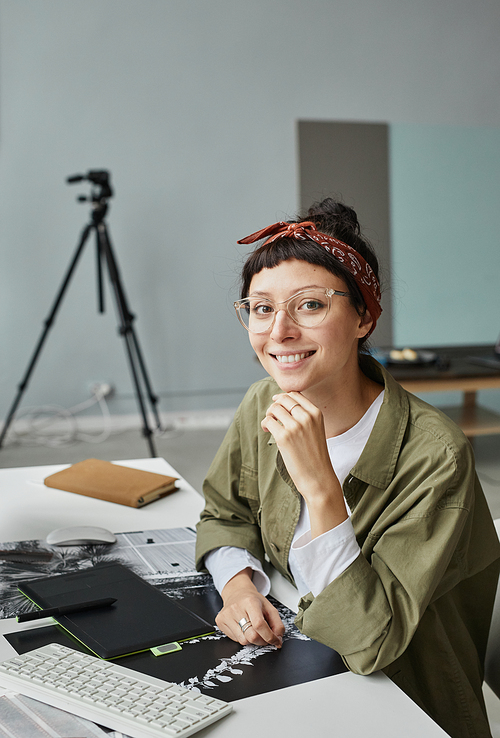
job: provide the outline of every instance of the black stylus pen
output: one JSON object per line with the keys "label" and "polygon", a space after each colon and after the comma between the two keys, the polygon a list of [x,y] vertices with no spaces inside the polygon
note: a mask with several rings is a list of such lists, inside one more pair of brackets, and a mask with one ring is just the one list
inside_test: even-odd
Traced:
{"label": "black stylus pen", "polygon": [[109,606],[116,602],[116,598],[106,598],[102,599],[72,604],[70,604],[58,607],[44,609],[34,612],[21,614],[17,615],[17,622],[24,622],[41,619],[47,617],[51,617],[61,615],[65,615],[97,608]]}

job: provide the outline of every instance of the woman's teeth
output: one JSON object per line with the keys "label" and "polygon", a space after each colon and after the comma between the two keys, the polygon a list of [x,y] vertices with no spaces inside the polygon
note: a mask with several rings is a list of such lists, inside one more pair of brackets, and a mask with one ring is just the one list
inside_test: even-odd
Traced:
{"label": "woman's teeth", "polygon": [[314,352],[304,352],[306,353],[301,353],[285,355],[276,355],[276,358],[279,363],[292,363],[297,362],[312,354]]}

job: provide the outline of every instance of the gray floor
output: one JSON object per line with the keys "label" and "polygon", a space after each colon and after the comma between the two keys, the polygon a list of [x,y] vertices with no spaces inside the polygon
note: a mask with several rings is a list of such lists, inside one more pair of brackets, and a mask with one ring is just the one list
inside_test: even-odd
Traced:
{"label": "gray floor", "polygon": [[[42,446],[8,445],[0,450],[0,467],[11,467],[71,463],[93,457],[108,460],[143,458],[151,455],[146,442],[139,429],[114,434],[105,442],[98,444],[75,442],[70,445],[57,448]],[[202,482],[209,465],[225,433],[225,430],[196,430],[174,431],[155,437],[157,455],[163,457],[201,494]],[[496,436],[484,436],[476,439],[474,444],[478,473],[482,483],[493,518],[500,518],[500,438]],[[500,738],[500,700],[485,686],[485,697],[491,725],[493,738]]]}

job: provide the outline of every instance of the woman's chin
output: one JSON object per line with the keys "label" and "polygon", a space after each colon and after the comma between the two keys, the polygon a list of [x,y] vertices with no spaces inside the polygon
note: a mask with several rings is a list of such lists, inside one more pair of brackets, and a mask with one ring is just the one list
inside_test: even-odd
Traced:
{"label": "woman's chin", "polygon": [[287,376],[284,376],[280,373],[274,373],[272,376],[280,388],[282,392],[304,392],[308,387],[308,383],[299,380],[299,378],[295,378]]}

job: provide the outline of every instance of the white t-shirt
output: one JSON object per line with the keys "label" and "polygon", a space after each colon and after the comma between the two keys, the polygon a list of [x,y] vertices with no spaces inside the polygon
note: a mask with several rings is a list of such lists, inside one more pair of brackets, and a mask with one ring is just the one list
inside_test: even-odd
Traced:
{"label": "white t-shirt", "polygon": [[[355,536],[350,517],[334,528],[311,540],[309,515],[307,506],[302,499],[300,516],[294,535],[289,555],[289,565],[301,597],[311,591],[315,597],[330,583],[335,579],[356,559],[360,552]],[[363,450],[374,425],[384,397],[384,391],[382,391],[358,423],[343,434],[327,439],[328,449],[333,468],[341,486],[350,470],[357,462]],[[245,549],[229,546],[225,546],[213,550],[205,556],[205,564],[212,576],[217,590],[221,592],[226,583],[240,571],[249,567],[253,569],[253,581],[260,593],[266,596],[270,589],[270,582],[259,561]]]}

